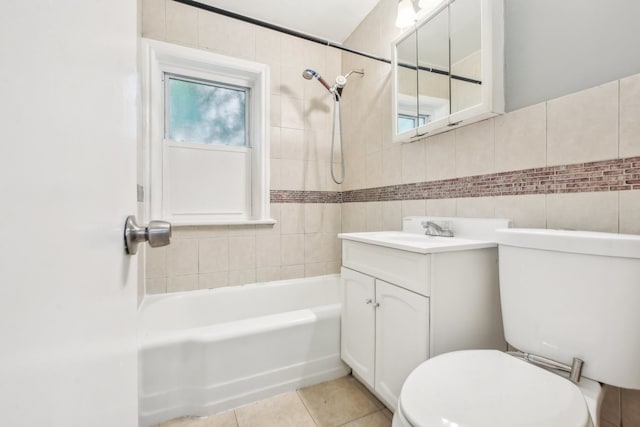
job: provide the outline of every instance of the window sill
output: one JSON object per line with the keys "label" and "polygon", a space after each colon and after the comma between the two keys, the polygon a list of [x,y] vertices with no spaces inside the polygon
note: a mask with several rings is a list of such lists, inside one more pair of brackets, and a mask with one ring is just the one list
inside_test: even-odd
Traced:
{"label": "window sill", "polygon": [[264,219],[254,220],[220,220],[216,221],[214,220],[210,221],[204,220],[174,220],[170,221],[173,226],[213,226],[236,225],[273,225],[277,223],[276,219],[269,218]]}

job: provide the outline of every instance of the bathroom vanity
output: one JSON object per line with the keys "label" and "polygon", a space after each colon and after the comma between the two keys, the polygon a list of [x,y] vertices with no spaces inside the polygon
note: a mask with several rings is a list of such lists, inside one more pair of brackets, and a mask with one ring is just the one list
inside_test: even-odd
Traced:
{"label": "bathroom vanity", "polygon": [[[412,217],[404,219],[403,232],[342,233],[338,236],[342,239],[343,259],[341,272],[344,285],[342,321],[341,353],[343,361],[351,367],[354,375],[391,408],[395,409],[403,382],[411,371],[423,361],[438,354],[461,349],[505,349],[500,310],[498,282],[497,246],[493,239],[494,229],[510,227],[509,220]],[[451,224],[457,237],[437,237],[425,236],[421,223],[427,220]]]}

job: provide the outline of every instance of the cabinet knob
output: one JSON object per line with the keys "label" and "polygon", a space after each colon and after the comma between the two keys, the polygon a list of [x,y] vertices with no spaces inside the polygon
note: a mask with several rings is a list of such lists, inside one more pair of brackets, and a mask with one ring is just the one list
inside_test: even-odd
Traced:
{"label": "cabinet knob", "polygon": [[373,306],[375,308],[376,308],[380,307],[380,303],[376,302]]}
{"label": "cabinet knob", "polygon": [[373,300],[372,302],[372,299],[366,299],[365,302],[367,304],[372,304]]}

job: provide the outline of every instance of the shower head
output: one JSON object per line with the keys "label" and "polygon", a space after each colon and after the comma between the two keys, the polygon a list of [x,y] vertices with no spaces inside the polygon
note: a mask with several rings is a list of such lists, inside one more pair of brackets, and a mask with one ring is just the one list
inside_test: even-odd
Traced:
{"label": "shower head", "polygon": [[311,69],[305,69],[302,74],[302,75],[305,79],[310,80],[315,77],[328,91],[332,93],[333,92],[331,86],[315,71]]}
{"label": "shower head", "polygon": [[302,75],[305,79],[310,80],[318,75],[314,70],[309,69],[305,69],[302,74]]}

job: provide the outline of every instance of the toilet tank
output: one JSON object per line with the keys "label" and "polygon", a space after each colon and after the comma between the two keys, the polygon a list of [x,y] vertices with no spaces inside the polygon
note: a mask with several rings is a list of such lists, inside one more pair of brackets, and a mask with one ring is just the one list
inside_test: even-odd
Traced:
{"label": "toilet tank", "polygon": [[640,389],[640,236],[591,232],[537,229],[498,229],[500,293],[505,336],[508,343],[521,351],[546,357],[568,365],[576,356],[584,361],[583,376],[602,382],[626,388]]}

